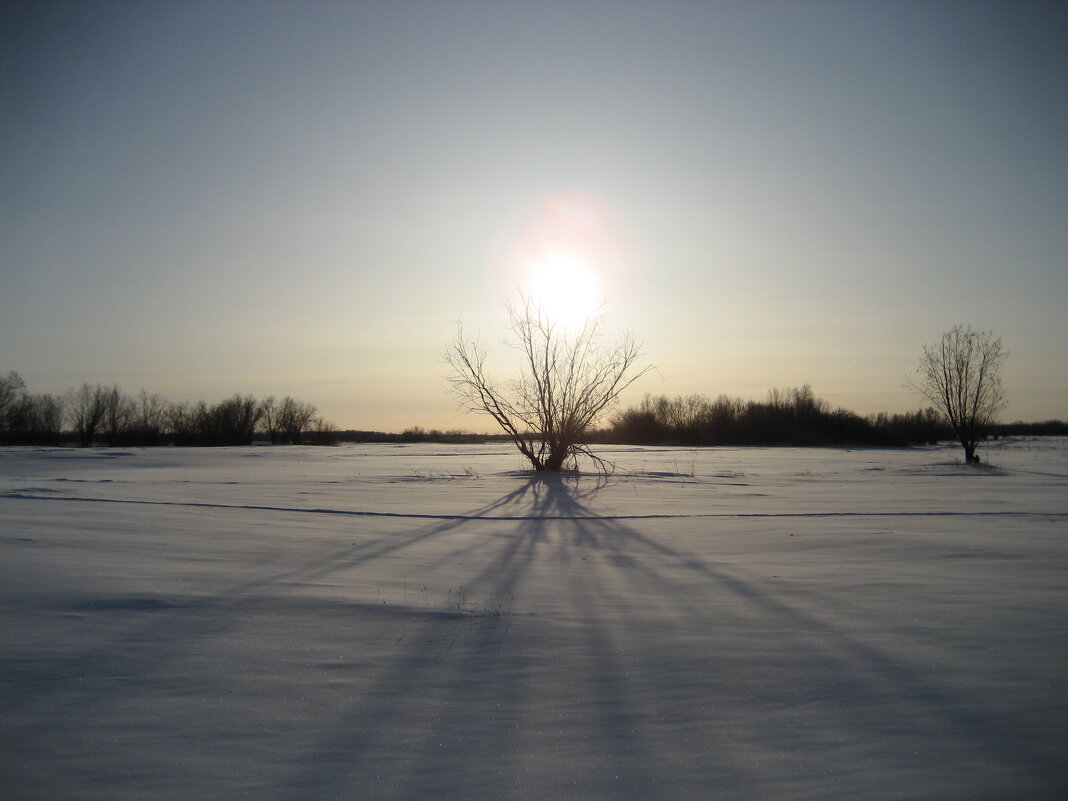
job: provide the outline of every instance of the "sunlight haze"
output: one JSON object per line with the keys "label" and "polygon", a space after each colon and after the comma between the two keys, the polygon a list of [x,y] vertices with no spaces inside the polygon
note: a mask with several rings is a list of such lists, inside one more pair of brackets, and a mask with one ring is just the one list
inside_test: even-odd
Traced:
{"label": "sunlight haze", "polygon": [[1062,3],[751,2],[17,3],[3,5],[0,71],[0,373],[17,370],[33,392],[60,392],[86,381],[162,393],[175,400],[286,393],[310,402],[339,427],[396,431],[413,426],[490,431],[493,421],[459,413],[440,356],[459,322],[485,339],[504,379],[512,373],[505,304],[523,290],[569,319],[604,304],[610,336],[629,329],[656,368],[627,391],[625,405],[648,393],[764,398],[770,388],[810,384],[817,395],[859,413],[912,411],[923,404],[902,386],[927,343],[958,322],[995,331],[1005,342],[1006,420],[1068,419],[1068,8]]}

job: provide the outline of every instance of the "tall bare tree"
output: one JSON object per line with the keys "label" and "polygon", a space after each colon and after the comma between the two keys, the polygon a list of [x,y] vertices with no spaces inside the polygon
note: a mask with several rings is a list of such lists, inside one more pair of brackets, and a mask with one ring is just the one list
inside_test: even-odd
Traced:
{"label": "tall bare tree", "polygon": [[1001,364],[1008,354],[1003,350],[1001,338],[994,338],[993,333],[958,324],[944,334],[939,343],[923,346],[923,353],[916,374],[907,380],[907,386],[926,398],[948,421],[965,452],[966,462],[978,461],[975,450],[985,431],[1006,404],[1000,373]]}
{"label": "tall bare tree", "polygon": [[478,338],[468,339],[459,323],[453,342],[443,354],[452,371],[448,379],[464,410],[489,414],[537,471],[557,472],[575,463],[579,455],[587,455],[603,467],[604,463],[590,452],[585,438],[601,416],[615,405],[621,392],[651,368],[636,369],[641,347],[626,333],[616,344],[605,349],[601,345],[605,323],[604,315],[592,315],[578,331],[570,332],[529,299],[509,308],[510,324],[523,364],[520,377],[499,385],[486,373],[486,347]]}

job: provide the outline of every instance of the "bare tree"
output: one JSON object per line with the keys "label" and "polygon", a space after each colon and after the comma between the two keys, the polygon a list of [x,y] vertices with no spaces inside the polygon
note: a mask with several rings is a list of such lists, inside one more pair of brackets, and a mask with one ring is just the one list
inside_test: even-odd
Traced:
{"label": "bare tree", "polygon": [[317,413],[316,407],[311,404],[296,400],[287,395],[275,410],[275,425],[280,433],[283,444],[301,444],[302,436]]}
{"label": "bare tree", "polygon": [[524,298],[521,305],[509,307],[510,323],[523,364],[521,377],[498,386],[488,375],[485,367],[486,349],[479,339],[467,339],[459,323],[455,338],[443,356],[451,368],[449,380],[464,409],[490,415],[537,471],[557,472],[576,462],[578,455],[586,455],[603,467],[604,463],[590,452],[585,438],[603,414],[615,405],[621,392],[652,367],[635,371],[641,348],[627,333],[611,348],[600,347],[605,325],[604,315],[592,315],[578,331],[570,333],[530,300]]}
{"label": "bare tree", "polygon": [[288,395],[279,402],[272,394],[260,401],[260,425],[262,430],[267,433],[272,444],[298,444],[302,442],[304,432],[313,429],[317,410],[314,405],[299,401]]}
{"label": "bare tree", "polygon": [[316,416],[310,422],[310,430],[313,442],[319,445],[332,445],[336,443],[338,430],[336,425],[320,416]]}
{"label": "bare tree", "polygon": [[261,413],[260,405],[252,395],[244,396],[237,394],[208,408],[201,403],[197,408],[199,434],[202,444],[211,445],[250,445]]}
{"label": "bare tree", "polygon": [[23,406],[27,397],[27,390],[25,382],[19,373],[15,371],[10,371],[5,375],[0,375],[0,442],[6,441],[8,437],[12,435],[17,427],[18,410]]}
{"label": "bare tree", "polygon": [[85,382],[79,389],[69,391],[66,400],[66,404],[71,424],[78,436],[82,447],[88,447],[92,445],[97,431],[101,425],[107,408],[107,402],[108,390],[98,384],[94,386]]}
{"label": "bare tree", "polygon": [[276,399],[273,395],[269,395],[260,401],[260,424],[264,432],[267,433],[272,445],[276,444],[279,436],[278,407]]}
{"label": "bare tree", "polygon": [[142,443],[146,445],[157,445],[162,442],[164,430],[166,426],[166,417],[168,402],[162,395],[157,393],[149,394],[146,390],[142,389],[137,398],[137,426]]}
{"label": "bare tree", "polygon": [[109,446],[124,445],[131,439],[136,420],[137,410],[137,405],[134,399],[122,392],[118,385],[105,390],[105,410],[102,421],[103,434]]}
{"label": "bare tree", "polygon": [[[197,441],[198,426],[201,415],[200,407],[205,405],[201,401],[199,406],[186,401],[169,403],[164,413],[165,428],[174,444],[184,446],[192,445]],[[207,414],[205,406],[203,414]]]}
{"label": "bare tree", "polygon": [[54,445],[59,443],[61,437],[65,411],[63,398],[47,393],[31,395],[29,399],[31,410],[31,441]]}
{"label": "bare tree", "polygon": [[978,331],[969,326],[958,324],[943,335],[939,344],[923,346],[923,353],[915,377],[908,377],[907,386],[927,399],[947,419],[964,450],[966,462],[979,461],[974,452],[984,432],[1004,407],[1005,399],[1000,376],[1000,365],[1008,354],[1003,349],[1001,340],[988,331]]}

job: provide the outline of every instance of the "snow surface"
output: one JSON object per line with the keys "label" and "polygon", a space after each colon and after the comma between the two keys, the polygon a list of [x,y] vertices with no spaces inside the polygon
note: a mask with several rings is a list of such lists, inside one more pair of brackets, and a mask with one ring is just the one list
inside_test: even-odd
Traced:
{"label": "snow surface", "polygon": [[962,465],[958,449],[607,449],[618,474],[535,480],[505,445],[120,450],[0,449],[0,797],[7,799],[266,799],[1063,799],[1068,797],[1068,537],[1068,440],[1036,439],[996,442],[982,452],[991,465]]}

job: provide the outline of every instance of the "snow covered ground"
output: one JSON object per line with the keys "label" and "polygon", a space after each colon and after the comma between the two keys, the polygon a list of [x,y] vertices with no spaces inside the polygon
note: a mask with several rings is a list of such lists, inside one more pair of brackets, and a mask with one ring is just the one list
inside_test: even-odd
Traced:
{"label": "snow covered ground", "polygon": [[121,450],[0,449],[0,798],[20,799],[390,799],[1065,799],[1068,791],[1068,440],[1001,441],[981,451],[989,466],[962,466],[958,449],[605,449],[621,470],[613,476],[535,481],[505,445]]}

